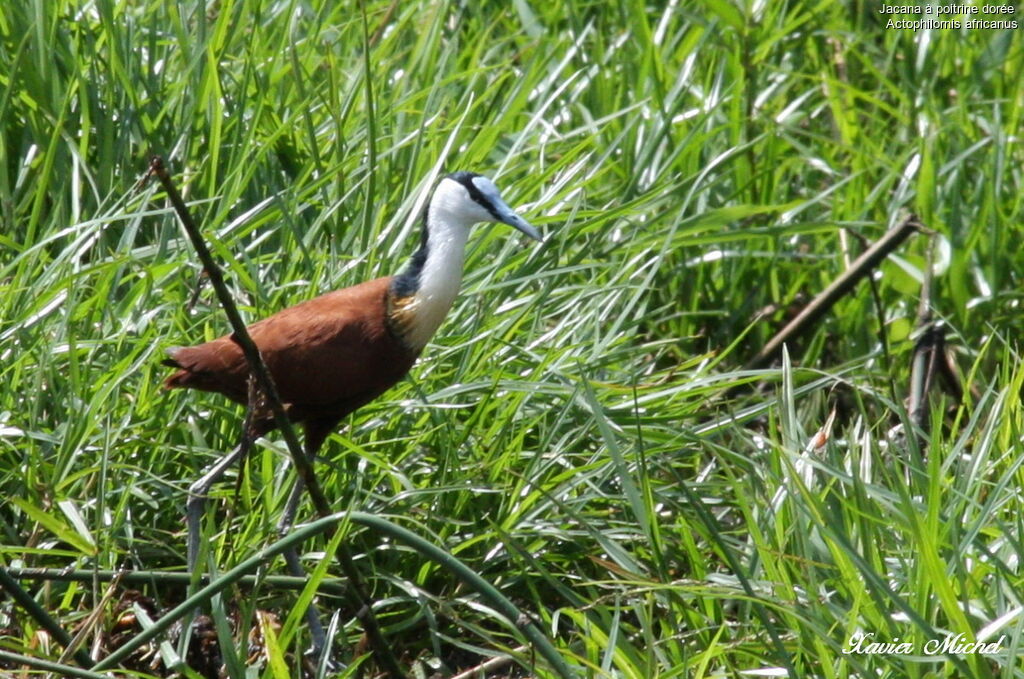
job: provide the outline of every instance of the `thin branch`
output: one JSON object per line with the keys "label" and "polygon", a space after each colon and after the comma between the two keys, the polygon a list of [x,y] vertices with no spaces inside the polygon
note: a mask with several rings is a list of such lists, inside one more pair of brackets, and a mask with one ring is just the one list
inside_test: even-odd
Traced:
{"label": "thin branch", "polygon": [[[181,196],[166,170],[161,157],[155,156],[151,159],[150,172],[159,179],[191,241],[232,327],[232,338],[243,351],[252,375],[266,399],[277,426],[281,431],[293,462],[309,493],[318,515],[324,517],[331,515],[331,508],[317,480],[310,460],[306,457],[284,408],[275,384],[238,311],[222,274]],[[357,618],[361,623],[380,666],[391,676],[397,679],[404,676],[374,615],[359,572],[346,546],[340,544],[335,557],[350,585],[346,592]]]}
{"label": "thin branch", "polygon": [[889,231],[857,258],[846,272],[836,279],[763,347],[761,351],[746,364],[746,370],[762,367],[773,359],[785,344],[804,334],[842,297],[852,291],[861,279],[869,275],[874,268],[909,236],[911,232],[921,227],[915,216],[911,215],[897,226]]}
{"label": "thin branch", "polygon": [[329,515],[330,509],[316,478],[310,462],[303,452],[298,438],[285,411],[275,384],[235,304],[222,274],[181,196],[163,164],[162,158],[156,156],[151,159],[150,172],[159,179],[191,241],[232,328],[231,338],[242,350],[251,372],[266,397],[276,425],[280,429],[294,464],[309,491],[318,512]]}

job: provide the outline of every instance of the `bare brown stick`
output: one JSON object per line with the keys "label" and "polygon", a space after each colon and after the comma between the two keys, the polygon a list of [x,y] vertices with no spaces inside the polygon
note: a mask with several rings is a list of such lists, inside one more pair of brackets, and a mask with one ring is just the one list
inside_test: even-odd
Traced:
{"label": "bare brown stick", "polygon": [[873,269],[915,230],[921,227],[915,216],[911,215],[894,228],[890,230],[856,259],[848,270],[836,279],[822,292],[817,296],[789,323],[770,340],[755,357],[746,364],[745,369],[762,367],[773,359],[785,344],[804,334],[817,321],[841,298],[852,290],[862,278],[869,275]]}
{"label": "bare brown stick", "polygon": [[[150,173],[158,178],[188,235],[233,330],[232,338],[243,351],[252,375],[264,396],[285,441],[293,462],[309,493],[318,515],[325,517],[332,515],[331,508],[316,478],[311,461],[307,459],[284,408],[275,384],[239,313],[221,272],[181,196],[168,173],[160,156],[151,158]],[[388,675],[396,679],[405,678],[388,644],[384,638],[364,590],[362,578],[346,546],[340,544],[335,556],[350,585],[346,592],[369,641],[377,660]]]}

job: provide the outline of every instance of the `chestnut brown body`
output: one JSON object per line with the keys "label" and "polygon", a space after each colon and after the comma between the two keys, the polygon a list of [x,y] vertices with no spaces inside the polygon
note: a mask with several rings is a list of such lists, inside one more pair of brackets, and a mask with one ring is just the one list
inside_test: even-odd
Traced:
{"label": "chestnut brown body", "polygon": [[[393,277],[384,277],[326,294],[283,310],[248,327],[249,332],[270,371],[292,421],[303,424],[307,431],[307,448],[315,451],[321,441],[342,418],[382,394],[408,373],[420,352],[407,347],[393,329],[388,317],[390,287]],[[228,335],[200,345],[170,349],[166,364],[180,369],[165,380],[166,388],[190,388],[220,393],[241,404],[247,404],[248,365],[240,348]],[[272,421],[265,415],[255,423],[261,434],[273,429]]]}

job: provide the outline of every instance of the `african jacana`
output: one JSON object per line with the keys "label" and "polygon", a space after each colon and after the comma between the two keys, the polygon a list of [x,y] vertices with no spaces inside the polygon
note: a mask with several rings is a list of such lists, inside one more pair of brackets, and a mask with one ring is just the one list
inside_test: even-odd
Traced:
{"label": "african jacana", "polygon": [[[310,461],[342,418],[379,396],[406,375],[451,308],[461,282],[465,249],[470,227],[479,222],[503,222],[540,242],[540,233],[506,205],[493,181],[472,172],[456,172],[440,180],[424,210],[421,244],[401,273],[334,291],[283,310],[247,328],[271,372],[290,419],[304,428],[304,450]],[[169,348],[165,364],[180,369],[164,381],[167,388],[191,388],[220,393],[244,405],[248,400],[248,367],[240,348],[228,335],[197,346]],[[215,464],[190,487],[187,506],[188,568],[194,570],[198,558],[201,520],[207,491],[244,452],[241,446]],[[282,526],[289,529],[302,489],[297,481],[286,506]],[[261,435],[275,428],[272,418],[257,413],[253,431]],[[289,567],[297,565],[293,554]]]}

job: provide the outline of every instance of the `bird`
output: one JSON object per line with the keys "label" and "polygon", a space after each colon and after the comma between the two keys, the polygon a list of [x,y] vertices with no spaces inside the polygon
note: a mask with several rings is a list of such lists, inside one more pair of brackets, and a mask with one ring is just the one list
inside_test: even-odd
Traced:
{"label": "bird", "polygon": [[[324,442],[343,418],[384,393],[408,373],[451,309],[461,285],[468,234],[475,223],[505,223],[534,240],[544,242],[539,231],[507,205],[493,181],[475,172],[457,171],[440,179],[423,209],[420,245],[399,273],[336,290],[291,306],[247,327],[272,376],[290,421],[303,428],[303,450],[308,460],[313,460]],[[249,406],[248,365],[239,345],[228,335],[194,346],[169,348],[164,364],[177,370],[163,380],[166,389],[192,389],[217,393]],[[187,566],[191,573],[198,563],[202,519],[207,492],[231,465],[247,453],[245,443],[268,433],[276,427],[270,412],[248,412],[252,428],[235,451],[217,461],[190,486],[187,504]],[[303,489],[300,478],[294,484],[278,527],[283,532],[291,526]],[[302,575],[295,552],[285,555],[293,574]]]}

